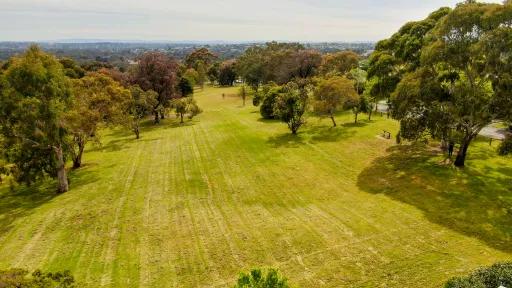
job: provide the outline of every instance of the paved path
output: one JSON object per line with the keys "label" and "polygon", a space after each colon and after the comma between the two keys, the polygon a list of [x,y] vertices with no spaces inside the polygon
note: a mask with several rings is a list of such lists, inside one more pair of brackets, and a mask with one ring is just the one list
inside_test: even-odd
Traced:
{"label": "paved path", "polygon": [[490,138],[495,139],[503,140],[506,136],[506,135],[511,133],[504,128],[497,128],[492,126],[488,126],[484,128],[483,128],[479,135]]}

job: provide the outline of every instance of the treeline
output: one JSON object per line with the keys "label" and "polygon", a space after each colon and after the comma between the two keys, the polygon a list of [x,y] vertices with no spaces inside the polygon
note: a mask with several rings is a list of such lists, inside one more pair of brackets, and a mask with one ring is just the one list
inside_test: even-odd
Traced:
{"label": "treeline", "polygon": [[16,181],[29,185],[47,176],[57,178],[59,194],[68,191],[69,187],[66,166],[67,160],[71,158],[74,168],[79,168],[82,164],[82,155],[87,144],[91,141],[99,142],[98,129],[109,126],[123,126],[132,131],[138,140],[140,133],[140,124],[148,115],[153,115],[155,123],[159,123],[170,111],[174,111],[182,124],[185,117],[192,118],[202,112],[192,96],[197,78],[190,76],[189,70],[195,65],[203,65],[192,61],[182,64],[160,52],[150,52],[141,56],[138,64],[125,72],[110,67],[80,66],[70,59],[59,59],[42,51],[38,46],[31,46],[23,55],[11,58],[0,66],[0,142],[2,149],[0,174],[12,174]]}

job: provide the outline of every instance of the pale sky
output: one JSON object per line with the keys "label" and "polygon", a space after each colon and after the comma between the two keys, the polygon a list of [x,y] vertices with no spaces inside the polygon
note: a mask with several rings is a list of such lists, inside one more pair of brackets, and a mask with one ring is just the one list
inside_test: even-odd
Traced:
{"label": "pale sky", "polygon": [[[423,19],[432,11],[442,6],[452,6],[463,0],[243,0],[40,0],[0,0],[0,41],[34,41],[76,39],[187,41],[214,41],[218,40],[231,41],[275,40],[292,41],[374,41],[388,37],[407,21]],[[499,0],[493,0],[487,2],[502,2]]]}

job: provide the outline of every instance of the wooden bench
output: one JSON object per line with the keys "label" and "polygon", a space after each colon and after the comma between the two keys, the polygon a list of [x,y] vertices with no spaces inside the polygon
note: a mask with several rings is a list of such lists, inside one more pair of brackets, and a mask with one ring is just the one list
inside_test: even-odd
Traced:
{"label": "wooden bench", "polygon": [[383,130],[383,132],[382,136],[386,139],[391,139],[391,133],[385,130]]}

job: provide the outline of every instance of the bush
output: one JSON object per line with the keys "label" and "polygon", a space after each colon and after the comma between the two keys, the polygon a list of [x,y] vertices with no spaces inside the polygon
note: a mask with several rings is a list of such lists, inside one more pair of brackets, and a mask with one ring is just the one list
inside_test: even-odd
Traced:
{"label": "bush", "polygon": [[499,263],[490,267],[484,268],[478,270],[466,277],[460,277],[454,278],[450,280],[445,284],[445,288],[497,288],[501,286],[506,287],[512,287],[512,263]]}
{"label": "bush", "polygon": [[274,108],[276,100],[279,94],[282,92],[280,88],[274,88],[264,95],[263,101],[260,107],[260,112],[261,116],[265,119],[275,119]]}
{"label": "bush", "polygon": [[237,282],[234,288],[287,288],[291,287],[287,284],[287,279],[279,275],[278,271],[274,269],[270,269],[265,273],[260,269],[254,269],[249,274],[241,273]]}
{"label": "bush", "polygon": [[504,156],[512,153],[512,136],[507,136],[503,142],[499,145],[498,150],[498,154],[502,156]]}
{"label": "bush", "polygon": [[0,287],[4,288],[58,288],[67,288],[76,287],[74,279],[70,272],[68,271],[52,273],[45,273],[39,270],[34,271],[30,276],[27,270],[13,268],[9,270],[0,270]]}

